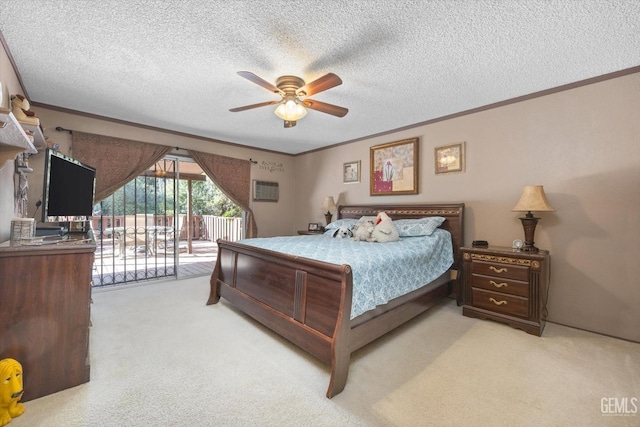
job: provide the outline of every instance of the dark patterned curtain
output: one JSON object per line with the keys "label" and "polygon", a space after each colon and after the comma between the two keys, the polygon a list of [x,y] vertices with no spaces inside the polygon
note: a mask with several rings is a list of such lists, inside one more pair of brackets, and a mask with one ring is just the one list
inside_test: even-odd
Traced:
{"label": "dark patterned curtain", "polygon": [[251,178],[251,164],[248,160],[244,160],[206,153],[196,151],[188,150],[191,156],[209,177],[227,197],[245,211],[246,216],[245,233],[245,237],[252,238],[257,236],[257,227],[253,213],[250,208]]}
{"label": "dark patterned curtain", "polygon": [[172,150],[171,147],[112,137],[73,131],[72,136],[72,157],[95,168],[96,168],[96,186],[95,203],[99,202],[112,194],[118,189],[137,177]]}

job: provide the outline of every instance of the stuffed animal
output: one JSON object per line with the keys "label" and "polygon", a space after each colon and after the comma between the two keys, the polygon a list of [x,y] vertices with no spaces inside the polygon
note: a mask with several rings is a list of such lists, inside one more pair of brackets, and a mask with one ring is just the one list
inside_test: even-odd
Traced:
{"label": "stuffed animal", "polygon": [[20,402],[23,392],[22,365],[14,359],[8,358],[0,361],[0,377],[3,381],[0,381],[0,426],[4,426],[10,423],[12,419],[24,413],[25,409],[24,405]]}
{"label": "stuffed animal", "polygon": [[391,218],[384,212],[380,212],[377,216],[377,221],[369,241],[374,242],[380,242],[380,243],[397,241],[400,240],[398,231],[393,223]]}
{"label": "stuffed animal", "polygon": [[11,96],[12,110],[13,114],[19,122],[25,123],[30,125],[39,126],[41,121],[36,117],[34,112],[30,110],[30,105],[28,100],[23,96],[18,94]]}
{"label": "stuffed animal", "polygon": [[372,220],[364,220],[366,221],[359,222],[354,226],[353,233],[353,240],[358,241],[367,241],[370,239],[376,223]]}
{"label": "stuffed animal", "polygon": [[345,226],[341,226],[333,233],[333,237],[336,238],[344,238],[353,237],[353,233],[352,233],[351,229]]}

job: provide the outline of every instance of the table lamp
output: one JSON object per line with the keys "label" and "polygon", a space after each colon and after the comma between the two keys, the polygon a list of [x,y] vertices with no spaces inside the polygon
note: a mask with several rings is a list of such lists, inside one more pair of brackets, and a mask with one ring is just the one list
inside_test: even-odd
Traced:
{"label": "table lamp", "polygon": [[525,237],[524,245],[520,250],[531,252],[538,252],[538,248],[534,246],[534,235],[536,226],[539,219],[533,216],[532,211],[546,212],[547,211],[556,211],[549,203],[544,192],[543,186],[538,185],[534,186],[525,186],[518,202],[512,211],[523,212],[528,212],[525,216],[520,218],[524,229]]}
{"label": "table lamp", "polygon": [[332,217],[331,210],[337,210],[337,208],[335,204],[335,202],[332,196],[324,197],[324,201],[322,205],[323,210],[327,211],[325,215],[325,217],[327,225],[331,222]]}

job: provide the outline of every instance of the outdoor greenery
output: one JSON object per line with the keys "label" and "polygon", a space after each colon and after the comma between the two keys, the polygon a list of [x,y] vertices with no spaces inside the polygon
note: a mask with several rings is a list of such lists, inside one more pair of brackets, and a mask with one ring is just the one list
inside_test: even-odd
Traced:
{"label": "outdoor greenery", "polygon": [[[188,182],[185,180],[180,180],[176,188],[175,181],[171,179],[140,176],[115,192],[114,194],[95,206],[94,212],[103,216],[110,216],[131,215],[137,213],[146,213],[158,215],[175,215],[176,208],[181,214],[187,214]],[[207,177],[206,181],[192,181],[192,207],[194,215],[210,215],[228,217],[238,217],[242,216],[242,210],[231,201],[215,186],[211,180]],[[176,190],[178,196],[176,200]]]}
{"label": "outdoor greenery", "polygon": [[[243,211],[223,194],[224,193],[207,177],[207,181],[196,181],[192,183],[192,207],[194,215],[210,215],[226,217],[241,217]],[[183,211],[179,213],[186,213],[187,199],[188,195],[187,184],[186,180],[179,183],[179,205]]]}

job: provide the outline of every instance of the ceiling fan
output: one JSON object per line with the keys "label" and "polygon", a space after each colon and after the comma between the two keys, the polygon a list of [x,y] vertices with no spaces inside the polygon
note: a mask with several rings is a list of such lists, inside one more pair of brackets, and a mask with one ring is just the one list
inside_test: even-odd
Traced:
{"label": "ceiling fan", "polygon": [[289,128],[295,126],[297,121],[308,114],[304,107],[339,117],[343,117],[348,113],[348,109],[334,105],[310,99],[308,97],[342,84],[342,80],[335,74],[329,73],[309,83],[305,83],[303,79],[295,76],[282,76],[277,79],[275,86],[249,71],[239,71],[238,75],[272,92],[281,96],[281,100],[269,101],[230,109],[231,112],[238,112],[260,107],[279,104],[274,113],[284,121],[284,127]]}

